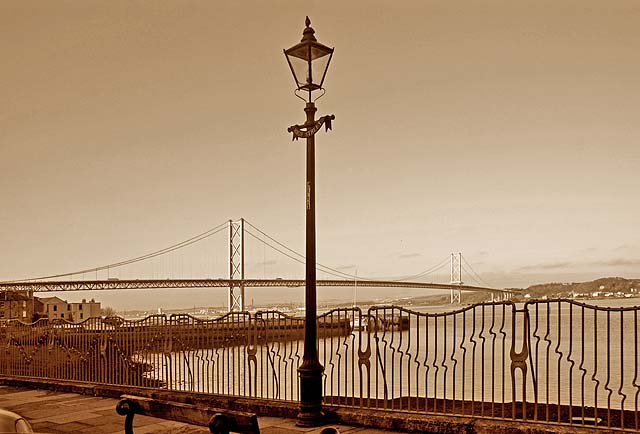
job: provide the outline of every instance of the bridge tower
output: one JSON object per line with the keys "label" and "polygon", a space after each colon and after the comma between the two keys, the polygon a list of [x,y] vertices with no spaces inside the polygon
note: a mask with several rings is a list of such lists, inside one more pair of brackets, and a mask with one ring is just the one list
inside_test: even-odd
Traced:
{"label": "bridge tower", "polygon": [[[451,274],[450,285],[462,285],[462,255],[461,251],[456,253],[451,253],[451,258],[450,262],[451,270]],[[450,290],[450,297],[451,303],[461,303],[461,290],[451,287]]]}
{"label": "bridge tower", "polygon": [[245,307],[245,293],[244,280],[245,276],[244,259],[244,219],[236,221],[228,220],[228,242],[229,264],[229,272],[228,277],[230,281],[229,285],[228,300],[228,312],[240,311],[244,311]]}

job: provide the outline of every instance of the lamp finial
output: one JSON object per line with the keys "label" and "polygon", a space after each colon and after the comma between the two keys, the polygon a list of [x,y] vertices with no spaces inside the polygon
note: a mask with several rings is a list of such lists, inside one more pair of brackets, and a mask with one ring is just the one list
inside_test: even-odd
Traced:
{"label": "lamp finial", "polygon": [[314,35],[315,31],[312,27],[310,27],[311,22],[308,16],[306,16],[305,22],[306,26],[304,30],[303,31],[303,37],[300,42],[311,41],[315,42],[317,41]]}

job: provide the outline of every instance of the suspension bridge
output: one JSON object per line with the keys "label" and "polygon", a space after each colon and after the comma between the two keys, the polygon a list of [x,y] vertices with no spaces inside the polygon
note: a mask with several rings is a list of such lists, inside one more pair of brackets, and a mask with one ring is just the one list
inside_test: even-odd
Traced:
{"label": "suspension bridge", "polygon": [[[269,248],[277,254],[304,265],[304,255],[295,251],[244,219],[227,221],[191,238],[165,248],[147,254],[97,267],[66,273],[0,282],[0,291],[20,290],[37,292],[171,288],[228,288],[228,312],[245,311],[245,288],[302,287],[306,284],[304,279],[273,277],[247,278],[245,257],[248,239],[257,240],[264,248]],[[461,302],[461,291],[488,292],[495,299],[508,299],[512,293],[508,290],[493,288],[484,281],[459,252],[451,254],[434,266],[412,275],[391,279],[374,279],[347,273],[318,263],[317,270],[332,278],[318,279],[316,285],[332,287],[408,288],[450,291],[451,302]],[[202,243],[216,235],[225,233],[227,237],[226,242],[227,252],[223,265],[227,274],[226,278],[216,277],[197,278],[191,277],[151,278],[131,277],[129,273],[120,273],[123,269],[158,260]],[[425,278],[448,267],[449,282],[424,282]],[[470,285],[463,282],[463,270],[476,284]]]}

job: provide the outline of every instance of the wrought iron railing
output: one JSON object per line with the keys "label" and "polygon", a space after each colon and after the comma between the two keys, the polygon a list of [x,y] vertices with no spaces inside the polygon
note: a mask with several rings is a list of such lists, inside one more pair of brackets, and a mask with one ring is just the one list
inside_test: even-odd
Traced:
{"label": "wrought iron railing", "polygon": [[[335,309],[318,317],[319,356],[324,368],[324,398],[326,403],[355,407],[423,413],[459,415],[574,425],[591,425],[639,432],[638,405],[640,390],[638,371],[638,307],[624,308],[599,307],[567,300],[544,301],[517,304],[506,302],[474,305],[446,313],[426,313],[395,306],[371,307],[366,313],[357,308]],[[186,315],[155,315],[135,322],[118,318],[92,318],[76,325],[63,321],[39,321],[31,325],[13,321],[0,323],[0,375],[161,388],[172,390],[296,401],[299,397],[297,369],[302,359],[304,320],[273,311],[232,313],[213,320],[202,320]]]}

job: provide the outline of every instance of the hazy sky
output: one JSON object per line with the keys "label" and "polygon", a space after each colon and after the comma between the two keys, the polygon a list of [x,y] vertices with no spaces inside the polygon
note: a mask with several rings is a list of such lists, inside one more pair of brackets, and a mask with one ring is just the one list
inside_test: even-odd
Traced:
{"label": "hazy sky", "polygon": [[[433,1],[61,1],[3,0],[0,4],[0,201],[0,279],[24,278],[98,266],[166,247],[227,220],[244,217],[297,251],[304,251],[304,142],[292,142],[286,127],[304,121],[303,103],[293,95],[293,81],[281,50],[299,42],[307,14],[320,42],[337,48],[325,83],[326,95],[318,101],[318,115],[335,113],[334,131],[317,133],[317,240],[319,262],[366,276],[391,276],[417,273],[459,250],[487,282],[497,286],[523,285],[552,280],[583,280],[604,276],[640,277],[640,197],[640,4],[637,0]],[[266,255],[248,258],[258,266]],[[220,238],[220,258],[227,249]]]}

